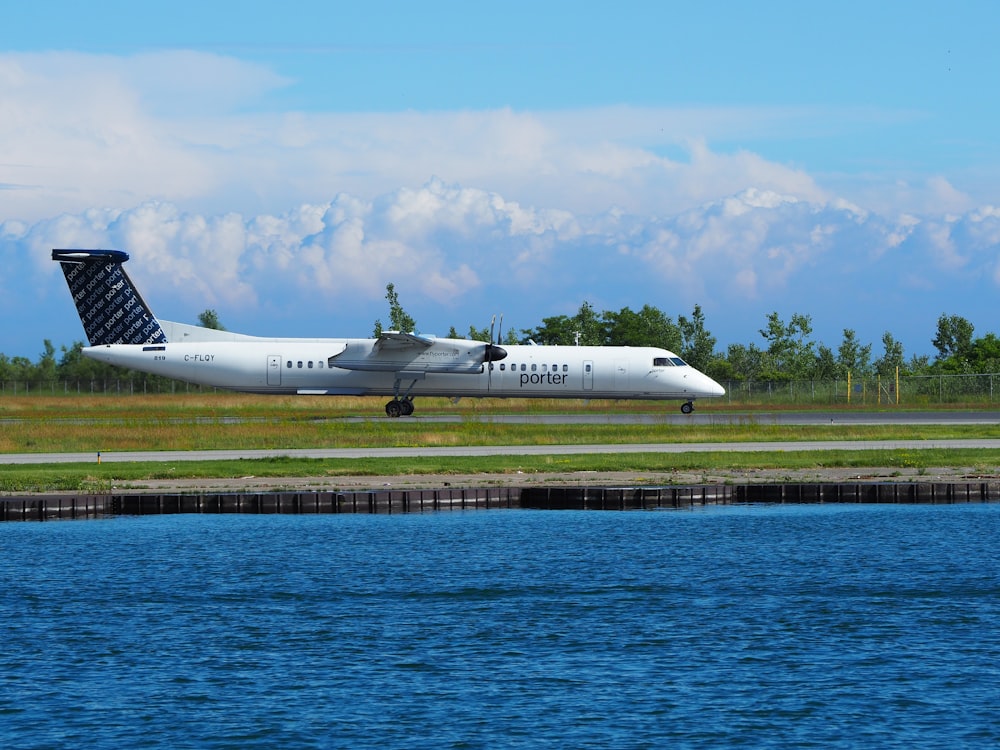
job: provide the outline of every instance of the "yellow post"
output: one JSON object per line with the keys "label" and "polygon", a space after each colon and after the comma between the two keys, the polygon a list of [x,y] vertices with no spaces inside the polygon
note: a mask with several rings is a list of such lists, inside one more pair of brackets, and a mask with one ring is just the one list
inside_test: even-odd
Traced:
{"label": "yellow post", "polygon": [[899,405],[899,395],[900,391],[899,386],[899,367],[897,366],[895,371],[896,389],[896,405]]}
{"label": "yellow post", "polygon": [[849,371],[847,375],[847,403],[850,404],[851,398],[851,372]]}

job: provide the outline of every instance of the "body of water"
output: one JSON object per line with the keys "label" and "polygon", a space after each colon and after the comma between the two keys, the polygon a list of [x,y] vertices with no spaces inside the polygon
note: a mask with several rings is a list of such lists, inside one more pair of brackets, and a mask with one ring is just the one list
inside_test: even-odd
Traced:
{"label": "body of water", "polygon": [[924,506],[824,506],[730,507],[648,512],[491,511],[391,516],[171,516],[71,522],[5,524],[0,529],[0,745],[6,748],[437,748],[996,747],[1000,738],[1000,505]]}

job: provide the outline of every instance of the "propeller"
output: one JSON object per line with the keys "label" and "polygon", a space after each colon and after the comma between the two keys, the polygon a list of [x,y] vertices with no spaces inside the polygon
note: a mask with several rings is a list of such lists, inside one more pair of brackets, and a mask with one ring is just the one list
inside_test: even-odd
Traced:
{"label": "propeller", "polygon": [[[493,366],[493,362],[504,359],[507,355],[506,350],[499,346],[499,335],[494,344],[494,329],[496,322],[496,315],[494,315],[491,321],[490,330],[490,342],[484,347],[483,362],[487,365],[488,379],[488,390],[491,390],[491,383]],[[500,328],[502,328],[503,317],[501,313],[500,320]]]}

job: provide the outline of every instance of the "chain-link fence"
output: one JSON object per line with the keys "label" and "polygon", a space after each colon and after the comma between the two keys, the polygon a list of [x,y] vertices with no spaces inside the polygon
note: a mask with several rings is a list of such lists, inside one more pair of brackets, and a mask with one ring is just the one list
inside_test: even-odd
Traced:
{"label": "chain-link fence", "polygon": [[187,393],[213,392],[220,389],[192,384],[160,377],[146,377],[139,376],[131,378],[48,380],[42,381],[0,381],[0,396],[92,394],[119,395]]}
{"label": "chain-link fence", "polygon": [[952,375],[903,376],[890,378],[870,377],[820,381],[766,381],[756,382],[740,381],[724,382],[727,392],[726,399],[732,404],[812,404],[888,406],[906,406],[964,404],[993,404],[999,395],[1000,374]]}

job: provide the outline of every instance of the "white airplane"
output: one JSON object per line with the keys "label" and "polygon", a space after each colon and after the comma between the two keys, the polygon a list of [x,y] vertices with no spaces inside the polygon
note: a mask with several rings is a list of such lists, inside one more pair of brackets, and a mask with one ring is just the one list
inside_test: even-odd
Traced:
{"label": "white airplane", "polygon": [[667,350],[647,347],[548,346],[498,344],[387,331],[376,339],[348,338],[264,338],[158,320],[141,297],[121,265],[130,257],[118,250],[53,249],[51,258],[61,265],[90,344],[81,353],[99,361],[188,382],[238,391],[269,394],[392,396],[384,410],[389,417],[411,416],[414,396],[466,397],[682,400],[681,412],[692,413],[694,399],[723,396],[723,387]]}

